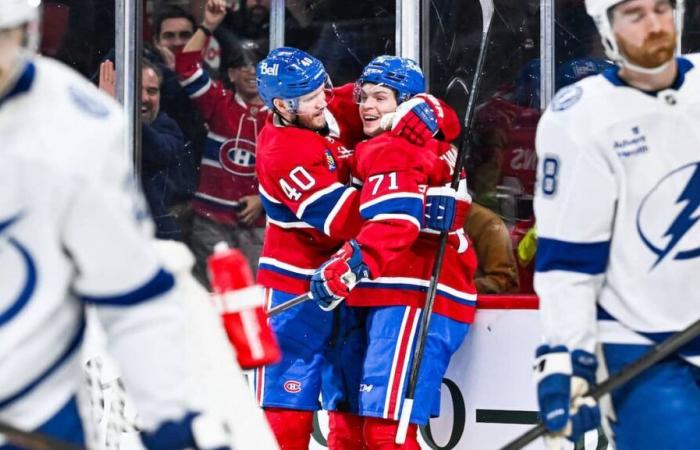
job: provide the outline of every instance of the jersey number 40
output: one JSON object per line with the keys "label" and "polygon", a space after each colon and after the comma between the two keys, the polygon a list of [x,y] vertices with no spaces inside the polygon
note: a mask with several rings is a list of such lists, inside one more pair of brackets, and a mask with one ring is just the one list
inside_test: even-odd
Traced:
{"label": "jersey number 40", "polygon": [[297,187],[302,191],[307,191],[313,187],[316,183],[316,181],[306,169],[300,166],[298,166],[289,172],[289,179],[291,183],[284,178],[280,179],[279,183],[283,191],[288,198],[293,201],[300,201],[302,194],[297,188]]}

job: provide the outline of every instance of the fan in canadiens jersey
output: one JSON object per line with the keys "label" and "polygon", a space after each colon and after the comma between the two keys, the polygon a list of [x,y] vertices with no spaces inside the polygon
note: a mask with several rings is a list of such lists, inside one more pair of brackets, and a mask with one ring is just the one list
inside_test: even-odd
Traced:
{"label": "fan in canadiens jersey", "polygon": [[[360,197],[358,189],[348,187],[351,149],[364,137],[351,84],[332,89],[322,62],[298,49],[284,47],[273,50],[257,67],[258,88],[262,98],[273,113],[259,135],[256,165],[262,199],[268,221],[258,274],[258,282],[267,288],[268,306],[274,306],[308,290],[312,273],[346,241],[357,234],[363,219],[359,213]],[[342,304],[332,311],[319,309],[315,303],[308,302],[271,319],[271,324],[278,336],[283,355],[282,362],[259,370],[255,374],[256,394],[282,447],[293,449],[307,449],[312,429],[313,411],[317,409],[319,393],[323,390],[323,407],[330,412],[329,445],[333,448],[356,448],[362,440],[362,422],[356,415],[359,384],[356,371],[340,364],[348,350],[361,348],[362,335],[353,310]],[[415,139],[432,132],[416,114],[409,112],[394,124],[393,133],[408,135]]]}
{"label": "fan in canadiens jersey", "polygon": [[[566,435],[573,440],[600,422],[600,407],[590,398],[581,398],[586,389],[596,382],[596,369],[600,367],[612,375],[676,331],[683,330],[700,316],[700,136],[697,131],[700,115],[700,59],[697,55],[674,56],[680,32],[674,22],[674,2],[670,0],[585,0],[587,12],[594,19],[606,51],[617,66],[558,91],[539,124],[535,143],[539,160],[535,205],[539,236],[534,287],[540,298],[545,344],[537,349],[538,393],[541,417],[554,436]],[[606,412],[618,449],[700,448],[700,369],[700,340],[695,340],[675,354],[611,393],[612,407]]]}
{"label": "fan in canadiens jersey", "polygon": [[[0,177],[3,186],[0,198],[0,410],[0,421],[22,431],[33,431],[66,443],[84,445],[85,439],[75,396],[81,383],[80,350],[86,330],[85,305],[93,305],[107,336],[111,354],[117,361],[143,422],[142,440],[147,448],[203,448],[202,443],[228,449],[230,440],[223,423],[188,411],[184,382],[184,316],[179,304],[173,275],[163,269],[147,231],[153,228],[145,209],[145,202],[134,185],[132,168],[124,153],[124,128],[119,105],[74,72],[59,63],[33,55],[37,41],[39,0],[3,0],[0,5]],[[19,449],[23,442],[9,434],[0,438],[1,450]]]}

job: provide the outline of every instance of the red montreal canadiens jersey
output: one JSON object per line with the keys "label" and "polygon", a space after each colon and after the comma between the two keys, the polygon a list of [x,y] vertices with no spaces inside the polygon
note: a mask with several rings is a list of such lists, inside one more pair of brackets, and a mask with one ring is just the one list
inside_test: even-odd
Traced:
{"label": "red montreal canadiens jersey", "polygon": [[[379,136],[358,145],[354,157],[353,173],[354,183],[362,183],[359,208],[362,218],[366,221],[356,238],[362,249],[364,260],[370,271],[370,279],[363,280],[353,289],[347,301],[352,306],[410,305],[421,307],[424,303],[439,239],[439,233],[422,229],[426,184],[441,185],[451,180],[446,167],[439,159],[437,151],[430,147],[418,147],[384,132]],[[450,235],[439,282],[434,312],[468,324],[473,321],[476,302],[474,279],[476,268],[476,257],[467,237],[460,233],[462,227],[457,227]],[[461,224],[468,211],[468,201],[459,201],[456,223]]]}
{"label": "red montreal canadiens jersey", "polygon": [[[184,90],[193,100],[201,112],[208,126],[208,132],[202,157],[199,184],[193,200],[193,207],[197,213],[220,223],[233,224],[237,222],[236,208],[241,197],[258,194],[258,181],[255,174],[256,140],[268,114],[268,109],[263,105],[246,104],[240,96],[224,88],[217,82],[211,80],[208,74],[201,66],[201,52],[197,51],[178,54],[176,67]],[[262,214],[254,224],[261,227],[265,225],[265,218]]]}
{"label": "red montreal canadiens jersey", "polygon": [[325,137],[312,131],[292,126],[281,126],[269,118],[258,138],[256,169],[260,185],[261,199],[267,215],[268,223],[258,269],[258,282],[264,286],[296,294],[308,292],[311,274],[347,240],[354,237],[362,224],[359,214],[359,191],[346,185],[350,174],[348,166],[351,150],[362,136],[362,128],[357,108],[352,95],[352,85],[346,85],[334,90],[334,97],[325,113],[331,132]]}

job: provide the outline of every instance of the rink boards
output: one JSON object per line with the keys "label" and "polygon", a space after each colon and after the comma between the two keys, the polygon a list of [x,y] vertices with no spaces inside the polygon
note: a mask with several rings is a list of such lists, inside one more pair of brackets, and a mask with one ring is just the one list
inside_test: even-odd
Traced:
{"label": "rink boards", "polygon": [[[467,338],[452,359],[442,385],[440,417],[431,420],[429,426],[421,429],[422,447],[426,449],[454,450],[496,450],[529,429],[537,418],[535,391],[532,370],[534,350],[540,342],[539,321],[535,298],[522,296],[500,299],[495,296],[489,296],[488,307],[496,309],[480,309]],[[324,413],[320,413],[318,420],[320,430],[315,433],[310,449],[324,449],[327,421]],[[587,435],[586,450],[607,449],[606,441],[599,442],[595,431]],[[546,450],[545,445],[541,439],[527,447],[528,450]]]}

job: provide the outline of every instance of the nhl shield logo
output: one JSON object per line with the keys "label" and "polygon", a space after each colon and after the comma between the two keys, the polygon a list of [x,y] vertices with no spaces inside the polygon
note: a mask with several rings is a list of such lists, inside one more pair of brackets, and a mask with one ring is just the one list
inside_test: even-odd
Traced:
{"label": "nhl shield logo", "polygon": [[234,175],[250,177],[255,175],[255,142],[242,138],[237,139],[232,139],[227,141],[222,144],[219,150],[219,162],[226,171]]}

